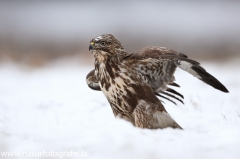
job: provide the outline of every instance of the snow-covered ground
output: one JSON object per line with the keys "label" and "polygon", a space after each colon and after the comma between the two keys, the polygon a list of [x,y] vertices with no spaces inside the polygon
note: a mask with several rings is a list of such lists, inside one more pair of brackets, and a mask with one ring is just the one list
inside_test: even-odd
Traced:
{"label": "snow-covered ground", "polygon": [[[155,159],[171,159],[175,158],[190,159],[215,158],[240,159],[240,69],[238,61],[221,64],[219,63],[203,63],[202,65],[212,74],[216,77],[229,89],[230,93],[226,94],[216,90],[210,87],[183,71],[177,69],[176,79],[182,88],[175,88],[185,96],[185,105],[179,104],[176,106],[165,100],[165,107],[171,115],[184,129],[184,131],[169,128],[162,130],[151,130],[135,128],[129,123],[120,119],[115,119],[108,103],[106,99],[102,93],[89,89],[85,82],[85,76],[93,68],[61,61],[54,64],[38,69],[33,69],[26,67],[6,63],[0,65],[0,151],[21,152],[55,152],[58,156],[48,158],[60,158],[60,152],[78,152],[90,158],[103,159],[110,159],[114,158],[118,159],[127,158],[131,159],[135,158],[142,159],[148,158]],[[42,156],[36,158],[46,158]],[[77,158],[73,156],[71,158]]]}

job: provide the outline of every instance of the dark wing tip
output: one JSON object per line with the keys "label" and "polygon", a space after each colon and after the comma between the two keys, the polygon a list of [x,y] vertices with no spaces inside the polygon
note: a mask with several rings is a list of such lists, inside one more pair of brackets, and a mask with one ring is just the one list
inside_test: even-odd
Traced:
{"label": "dark wing tip", "polygon": [[217,89],[223,92],[227,93],[229,92],[225,86],[219,81],[214,77],[203,69],[203,68],[199,66],[194,65],[191,67],[194,71],[198,72],[196,73],[201,77],[200,81],[201,80],[206,83],[215,88],[216,89]]}
{"label": "dark wing tip", "polygon": [[175,87],[179,87],[181,86],[176,83],[174,81],[173,83],[169,83],[168,85],[175,86]]}
{"label": "dark wing tip", "polygon": [[223,85],[222,89],[218,89],[221,90],[222,92],[229,93],[228,89],[224,86]]}
{"label": "dark wing tip", "polygon": [[229,93],[228,89],[222,84],[220,83],[218,84],[213,86],[212,84],[212,86],[217,89],[225,93]]}

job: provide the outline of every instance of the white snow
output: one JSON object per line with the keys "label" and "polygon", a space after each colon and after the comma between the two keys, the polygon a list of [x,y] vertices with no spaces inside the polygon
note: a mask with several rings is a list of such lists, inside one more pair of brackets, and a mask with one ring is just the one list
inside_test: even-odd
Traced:
{"label": "white snow", "polygon": [[[87,87],[85,80],[86,75],[93,68],[64,62],[59,63],[38,69],[33,69],[13,64],[0,64],[0,151],[23,152],[28,152],[32,151],[37,152],[44,151],[67,152],[73,151],[81,153],[83,151],[87,153],[87,158],[106,159],[120,159],[127,158],[131,159],[135,158],[142,159],[148,158],[155,159],[172,159],[176,158],[183,159],[201,159],[205,158],[230,159],[240,159],[240,101],[239,96],[240,92],[239,63],[232,64],[231,62],[225,64],[209,63],[203,63],[202,66],[222,82],[229,89],[230,93],[226,94],[216,90],[203,83],[186,72],[179,69],[177,70],[176,79],[177,83],[181,85],[181,88],[175,88],[185,96],[185,105],[179,104],[176,106],[166,101],[164,105],[170,114],[185,131],[176,130],[169,128],[165,129],[151,130],[135,128],[129,123],[120,119],[115,119],[108,103],[102,92],[94,91]],[[187,83],[183,81],[187,78]]]}

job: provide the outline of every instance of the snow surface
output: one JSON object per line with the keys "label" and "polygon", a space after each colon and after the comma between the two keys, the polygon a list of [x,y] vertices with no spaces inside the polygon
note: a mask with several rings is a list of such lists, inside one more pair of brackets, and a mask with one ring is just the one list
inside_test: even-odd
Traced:
{"label": "snow surface", "polygon": [[127,158],[131,159],[135,158],[142,159],[148,158],[155,159],[161,158],[166,159],[180,158],[185,159],[199,159],[206,158],[229,159],[240,158],[240,86],[239,63],[232,64],[231,62],[223,64],[211,63],[203,63],[203,66],[229,88],[230,93],[226,94],[216,90],[208,86],[192,76],[178,69],[176,76],[177,83],[181,84],[181,88],[175,88],[185,96],[185,105],[179,104],[176,106],[166,100],[164,106],[170,114],[184,129],[184,131],[169,128],[161,130],[151,130],[135,128],[129,123],[120,119],[115,119],[107,100],[101,92],[91,90],[86,84],[85,79],[86,74],[94,67],[88,67],[67,62],[60,61],[56,63],[39,69],[32,69],[27,67],[11,64],[0,64],[0,151],[22,152],[39,151],[52,151],[61,152],[72,151],[79,152],[83,151],[87,152],[87,158],[106,159],[110,159],[114,158],[119,159]]}

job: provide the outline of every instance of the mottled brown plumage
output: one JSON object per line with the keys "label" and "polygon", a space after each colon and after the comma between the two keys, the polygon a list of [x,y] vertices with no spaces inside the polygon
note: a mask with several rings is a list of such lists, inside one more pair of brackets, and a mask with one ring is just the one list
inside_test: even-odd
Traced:
{"label": "mottled brown plumage", "polygon": [[127,53],[124,49],[119,41],[111,34],[105,34],[91,40],[89,48],[94,56],[95,60],[95,69],[87,75],[87,83],[89,87],[95,90],[101,90],[108,100],[112,108],[114,115],[129,121],[138,127],[155,129],[168,127],[181,128],[170,116],[156,96],[157,95],[161,97],[166,98],[173,102],[175,102],[165,96],[169,96],[180,101],[183,101],[172,94],[174,94],[182,98],[184,97],[181,94],[170,88],[167,85],[180,86],[174,82],[174,73],[177,67],[179,67],[195,76],[204,82],[224,92],[228,92],[226,88],[215,78],[208,73],[195,61],[190,59],[185,55],[172,50],[161,47],[148,47],[134,53]]}

